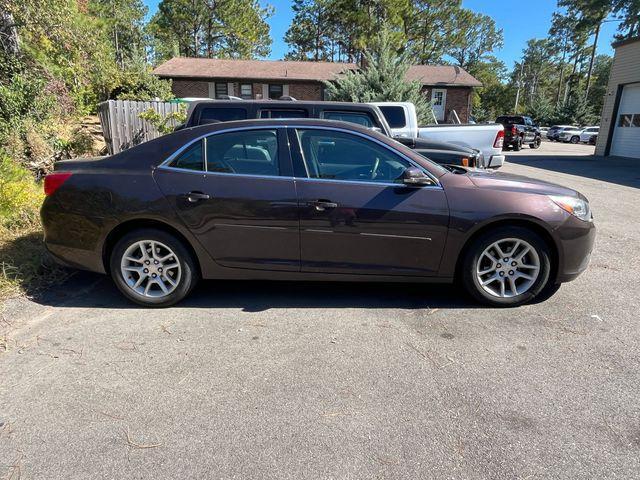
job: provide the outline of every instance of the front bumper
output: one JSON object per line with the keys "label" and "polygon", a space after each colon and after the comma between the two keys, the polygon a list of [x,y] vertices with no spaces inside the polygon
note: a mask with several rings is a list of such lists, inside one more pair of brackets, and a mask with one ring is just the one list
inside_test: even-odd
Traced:
{"label": "front bumper", "polygon": [[573,280],[586,270],[589,264],[592,252],[594,247],[596,234],[596,228],[593,222],[585,222],[571,215],[565,223],[560,226],[555,232],[560,246],[560,261],[557,276],[557,283],[569,282]]}

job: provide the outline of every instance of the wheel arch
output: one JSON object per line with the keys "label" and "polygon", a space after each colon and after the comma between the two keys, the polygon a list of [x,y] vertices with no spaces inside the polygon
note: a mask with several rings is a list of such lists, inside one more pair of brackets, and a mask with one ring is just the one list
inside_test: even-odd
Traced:
{"label": "wheel arch", "polygon": [[462,266],[467,252],[474,241],[482,235],[493,229],[501,227],[519,227],[528,229],[540,236],[545,242],[549,246],[552,258],[551,266],[550,279],[557,279],[558,271],[560,260],[560,250],[556,241],[549,230],[532,219],[526,218],[503,218],[493,220],[478,227],[467,239],[460,250],[456,261],[455,274],[456,279],[460,278]]}
{"label": "wheel arch", "polygon": [[197,267],[200,275],[202,274],[202,268],[199,257],[191,243],[184,234],[174,227],[162,221],[148,218],[142,219],[136,218],[122,222],[114,227],[105,238],[102,250],[102,261],[106,272],[110,274],[110,255],[118,240],[128,233],[140,229],[151,228],[163,231],[176,237],[187,249],[192,256]]}

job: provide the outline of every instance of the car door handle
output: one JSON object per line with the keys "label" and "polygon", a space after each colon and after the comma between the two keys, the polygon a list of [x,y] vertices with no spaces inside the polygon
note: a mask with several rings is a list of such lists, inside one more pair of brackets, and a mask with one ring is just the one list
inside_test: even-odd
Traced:
{"label": "car door handle", "polygon": [[336,203],[325,200],[317,200],[308,203],[309,206],[313,206],[317,211],[323,211],[327,209],[333,209],[338,207],[338,204]]}
{"label": "car door handle", "polygon": [[194,203],[198,202],[202,200],[206,200],[210,199],[210,195],[201,192],[197,192],[193,191],[195,192],[190,192],[186,194],[186,197],[189,202]]}

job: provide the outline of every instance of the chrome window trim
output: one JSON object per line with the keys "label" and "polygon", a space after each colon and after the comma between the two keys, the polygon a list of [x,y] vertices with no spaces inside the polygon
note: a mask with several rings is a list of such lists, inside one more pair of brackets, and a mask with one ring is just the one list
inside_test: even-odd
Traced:
{"label": "chrome window trim", "polygon": [[[197,142],[204,139],[203,146],[206,152],[206,138],[211,136],[241,131],[264,130],[310,129],[336,131],[361,137],[379,145],[408,162],[413,166],[420,169],[434,182],[434,186],[417,186],[413,188],[435,188],[442,189],[441,183],[433,174],[410,158],[383,142],[375,138],[359,132],[338,127],[332,126],[304,125],[290,124],[292,125],[276,125],[266,126],[256,125],[226,129],[218,131],[206,133],[191,140],[181,147],[159,164],[156,168],[174,171],[211,175],[237,176],[259,178],[286,178],[298,180],[366,184],[373,185],[408,186],[402,183],[389,183],[370,181],[326,179],[313,178],[309,177],[275,176],[214,172],[207,172],[206,153],[204,154],[204,166],[205,170],[200,171],[184,169],[169,166],[169,164],[188,148]],[[299,140],[297,145],[301,146]],[[305,171],[307,169],[305,161]]]}
{"label": "chrome window trim", "polygon": [[157,167],[162,170],[185,173],[193,173],[204,176],[246,177],[250,178],[271,179],[283,179],[294,180],[298,178],[291,176],[284,176],[276,175],[272,176],[266,175],[248,174],[230,173],[220,172],[202,171],[198,171],[190,170],[167,166]]}

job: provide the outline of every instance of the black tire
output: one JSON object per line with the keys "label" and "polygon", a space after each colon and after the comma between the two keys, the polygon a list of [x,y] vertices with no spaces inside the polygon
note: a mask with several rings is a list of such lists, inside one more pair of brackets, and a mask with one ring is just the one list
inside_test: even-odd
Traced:
{"label": "black tire", "polygon": [[575,135],[571,137],[570,142],[570,143],[574,144],[578,144],[580,141],[580,137]]}
{"label": "black tire", "polygon": [[535,138],[533,143],[529,144],[530,148],[532,149],[536,149],[540,147],[541,143],[541,139],[542,138],[538,137],[536,138]]}
{"label": "black tire", "polygon": [[520,151],[522,147],[522,139],[519,137],[518,137],[513,144],[513,150],[516,151]]}
{"label": "black tire", "polygon": [[[132,302],[148,307],[167,307],[175,304],[187,296],[199,281],[199,271],[192,254],[184,244],[174,236],[164,231],[150,228],[132,231],[124,235],[115,245],[111,253],[109,262],[111,276],[119,290]],[[156,298],[142,295],[135,291],[126,283],[121,270],[121,264],[122,258],[128,248],[138,242],[145,240],[159,242],[172,250],[176,258],[172,257],[172,262],[176,261],[180,266],[180,277],[174,290],[164,296]]]}
{"label": "black tire", "polygon": [[[526,228],[520,227],[499,227],[483,234],[473,241],[466,251],[462,265],[461,275],[464,286],[468,293],[478,301],[487,305],[498,307],[516,307],[534,301],[543,291],[547,291],[551,270],[551,251],[549,245],[536,233]],[[540,263],[540,269],[538,275],[529,289],[523,293],[510,297],[501,297],[493,295],[485,290],[478,279],[476,273],[476,266],[484,250],[497,240],[512,238],[523,240],[530,244],[537,252]]]}

